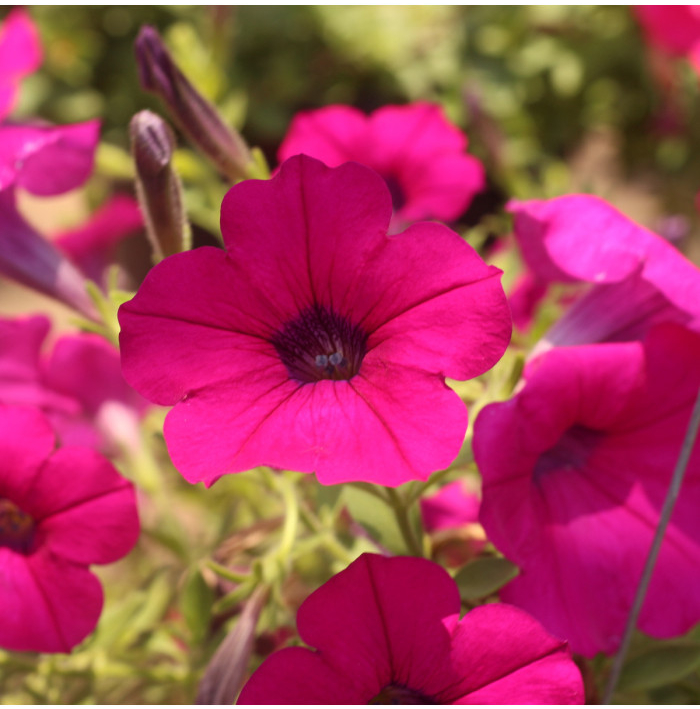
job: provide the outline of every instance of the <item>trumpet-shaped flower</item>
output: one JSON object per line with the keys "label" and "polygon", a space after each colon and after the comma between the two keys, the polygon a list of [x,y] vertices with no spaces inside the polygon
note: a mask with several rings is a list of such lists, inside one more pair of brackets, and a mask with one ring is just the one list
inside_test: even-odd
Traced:
{"label": "trumpet-shaped flower", "polygon": [[394,486],[449,465],[461,448],[467,413],[459,397],[446,387],[444,378],[467,379],[486,371],[500,358],[510,338],[511,323],[498,269],[486,265],[454,232],[439,224],[421,223],[392,238],[385,235],[391,215],[390,193],[377,173],[353,162],[331,170],[313,158],[298,156],[287,161],[272,181],[244,181],[230,189],[222,204],[222,230],[227,251],[206,247],[167,258],[150,271],[135,298],[120,308],[122,362],[125,379],[155,404],[176,405],[165,421],[165,436],[174,464],[190,482],[213,482],[225,472],[237,472],[262,464],[316,473],[324,484],[363,479]]}
{"label": "trumpet-shaped flower", "polygon": [[[520,575],[501,591],[501,599],[533,614],[551,632],[568,639],[574,651],[590,657],[598,652],[613,653],[618,647],[651,542],[700,383],[700,336],[674,323],[655,326],[644,341],[555,348],[532,360],[525,370],[526,385],[511,401],[485,406],[475,423],[474,454],[484,479],[481,520],[489,539],[520,568]],[[664,541],[638,626],[653,637],[678,636],[700,621],[700,592],[696,583],[700,567],[700,449],[697,445],[688,467],[683,488]]]}
{"label": "trumpet-shaped flower", "polygon": [[439,106],[422,102],[401,106],[386,106],[367,116],[355,108],[340,105],[299,113],[294,119],[278,152],[280,161],[301,153],[320,159],[329,166],[335,167],[347,161],[356,161],[373,168],[384,178],[391,192],[394,211],[391,231],[395,232],[412,222],[424,219],[454,220],[465,211],[475,194],[483,189],[485,181],[483,168],[477,159],[465,153],[468,138],[457,128],[448,122]]}
{"label": "trumpet-shaped flower", "polygon": [[119,475],[110,463],[94,451],[81,448],[63,448],[54,452],[55,439],[48,422],[37,409],[0,405],[0,606],[3,612],[0,627],[0,647],[16,651],[67,652],[95,628],[102,608],[102,591],[99,581],[89,570],[89,565],[111,563],[126,555],[138,540],[139,526],[133,486]]}
{"label": "trumpet-shaped flower", "polygon": [[128,386],[121,375],[119,353],[100,336],[89,334],[65,335],[58,339],[49,355],[42,355],[42,346],[50,328],[50,320],[41,316],[13,319],[0,318],[0,403],[39,407],[50,421],[62,445],[79,445],[97,449],[106,454],[115,453],[119,445],[138,446],[138,422],[148,403]]}
{"label": "trumpet-shaped flower", "polygon": [[511,704],[515,696],[519,704],[571,704],[583,702],[581,678],[564,641],[549,636],[535,620],[516,608],[499,605],[484,606],[471,611],[460,620],[460,599],[456,584],[440,566],[424,559],[365,554],[309,596],[299,609],[297,621],[300,638],[316,650],[299,647],[283,649],[267,658],[243,688],[238,703],[249,704]]}
{"label": "trumpet-shaped flower", "polygon": [[629,219],[598,197],[587,195],[568,195],[545,201],[510,202],[508,208],[514,215],[514,232],[527,265],[541,283],[552,282],[590,284],[588,291],[576,301],[546,335],[538,351],[554,346],[633,340],[642,338],[654,323],[675,322],[700,330],[700,270],[665,240]]}

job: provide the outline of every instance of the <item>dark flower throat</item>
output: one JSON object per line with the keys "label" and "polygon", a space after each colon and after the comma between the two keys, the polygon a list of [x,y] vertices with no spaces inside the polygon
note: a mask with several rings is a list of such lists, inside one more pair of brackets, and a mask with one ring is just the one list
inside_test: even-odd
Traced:
{"label": "dark flower throat", "polygon": [[359,327],[354,325],[345,317],[336,313],[332,309],[321,306],[311,306],[300,313],[296,319],[286,323],[271,341],[292,378],[303,383],[311,383],[326,379],[335,380],[349,380],[359,372],[362,361],[366,353],[367,334]]}

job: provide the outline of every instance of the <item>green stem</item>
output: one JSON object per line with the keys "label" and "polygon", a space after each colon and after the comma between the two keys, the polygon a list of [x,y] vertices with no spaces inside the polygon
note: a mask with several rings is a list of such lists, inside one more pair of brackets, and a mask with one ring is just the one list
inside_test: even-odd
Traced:
{"label": "green stem", "polygon": [[628,618],[622,642],[614,661],[603,700],[602,704],[610,704],[619,680],[627,653],[630,645],[652,576],[657,558],[677,499],[683,479],[697,436],[700,425],[700,390],[691,414],[690,420],[677,463],[673,473],[665,501],[661,513],[660,518]]}
{"label": "green stem", "polygon": [[409,505],[405,501],[394,488],[385,488],[385,490],[389,503],[393,510],[402,535],[409,551],[413,556],[422,557],[423,553],[422,546],[416,536],[411,524],[408,512]]}

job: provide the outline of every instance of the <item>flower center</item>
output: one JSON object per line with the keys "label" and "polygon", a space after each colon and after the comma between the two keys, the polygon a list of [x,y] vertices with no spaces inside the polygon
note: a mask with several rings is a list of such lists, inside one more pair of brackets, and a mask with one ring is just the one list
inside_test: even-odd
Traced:
{"label": "flower center", "polygon": [[296,319],[285,324],[271,341],[291,377],[303,383],[311,383],[325,379],[336,380],[349,380],[358,373],[366,350],[367,334],[359,327],[354,325],[346,318],[323,306],[313,306],[302,311]]}
{"label": "flower center", "polygon": [[575,424],[566,431],[554,446],[540,455],[535,466],[534,475],[536,480],[546,474],[560,470],[581,470],[585,465],[598,442],[604,434],[581,425]]}
{"label": "flower center", "polygon": [[7,547],[17,552],[28,553],[32,545],[35,527],[33,519],[9,500],[0,497],[0,548]]}
{"label": "flower center", "polygon": [[425,695],[420,692],[396,683],[391,683],[383,688],[368,704],[382,704],[386,705],[393,704],[438,704],[432,698]]}
{"label": "flower center", "polygon": [[386,183],[391,194],[393,209],[395,213],[404,207],[406,203],[406,195],[398,179],[394,175],[389,175],[384,177]]}

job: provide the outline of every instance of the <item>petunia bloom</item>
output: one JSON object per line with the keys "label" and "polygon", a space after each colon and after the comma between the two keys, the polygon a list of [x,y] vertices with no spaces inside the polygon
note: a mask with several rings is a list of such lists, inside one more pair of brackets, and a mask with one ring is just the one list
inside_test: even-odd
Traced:
{"label": "petunia bloom", "polygon": [[111,563],[126,555],[138,540],[139,526],[133,486],[119,475],[111,464],[94,451],[80,448],[63,448],[54,452],[55,439],[48,421],[36,408],[0,406],[0,606],[3,612],[0,627],[0,647],[14,651],[68,652],[95,628],[101,612],[103,596],[99,580],[89,571],[89,565]]}
{"label": "petunia bloom", "polygon": [[23,77],[35,71],[41,63],[42,56],[41,47],[37,31],[28,14],[23,9],[17,8],[9,13],[0,27],[0,120],[4,119],[13,109],[17,98],[19,83]]}
{"label": "petunia bloom", "polygon": [[53,240],[55,245],[89,278],[97,283],[103,283],[106,267],[113,262],[117,247],[121,241],[138,233],[144,227],[144,220],[137,202],[129,195],[119,194],[114,196],[92,215],[88,221],[75,228],[58,234]]}
{"label": "petunia bloom", "polygon": [[65,335],[58,339],[48,355],[41,352],[50,328],[50,321],[42,316],[13,319],[0,318],[0,403],[39,407],[50,421],[62,445],[78,445],[93,448],[107,454],[115,454],[120,445],[138,446],[138,423],[148,403],[127,385],[121,374],[119,352],[99,335],[87,334]]}
{"label": "petunia bloom", "polygon": [[635,6],[634,11],[650,44],[671,56],[687,58],[696,71],[700,74],[700,6],[694,5],[648,5],[644,6]]}
{"label": "petunia bloom", "polygon": [[394,211],[391,231],[396,232],[410,223],[423,219],[454,220],[465,211],[475,194],[483,189],[485,182],[484,170],[480,162],[466,153],[467,137],[457,128],[448,122],[440,106],[423,102],[417,102],[403,106],[386,106],[367,116],[355,108],[339,105],[300,113],[295,116],[278,152],[278,159],[282,161],[301,153],[320,159],[328,166],[335,167],[347,161],[357,161],[374,169],[384,178],[391,192]]}
{"label": "petunia bloom", "polygon": [[472,610],[460,620],[460,599],[456,584],[438,564],[414,557],[384,557],[365,553],[306,599],[298,611],[297,622],[300,638],[316,651],[301,647],[283,649],[267,658],[245,685],[239,698],[239,704],[511,704],[516,697],[519,704],[574,704],[583,702],[581,675],[570,657],[566,643],[547,634],[535,620],[516,608],[493,604]]}
{"label": "petunia bloom", "polygon": [[165,421],[165,436],[173,462],[188,481],[211,483],[227,472],[239,472],[262,464],[312,473],[324,484],[362,480],[394,486],[450,465],[463,443],[467,417],[462,400],[445,385],[445,376],[464,380],[485,372],[500,358],[510,338],[511,323],[498,269],[486,265],[456,233],[437,223],[419,223],[394,238],[385,235],[391,215],[390,195],[379,175],[355,162],[332,169],[309,157],[298,156],[287,161],[271,181],[248,180],[233,187],[223,200],[221,223],[226,252],[209,246],[166,258],[150,271],[136,296],[119,310],[124,378],[152,402],[175,406]]}
{"label": "petunia bloom", "polygon": [[629,219],[598,197],[587,195],[568,195],[545,201],[510,202],[508,208],[514,215],[514,232],[527,265],[539,281],[591,285],[586,293],[577,300],[545,336],[537,351],[556,346],[641,339],[654,323],[675,322],[700,330],[700,270],[665,240]]}
{"label": "petunia bloom", "polygon": [[[700,336],[674,323],[654,326],[643,342],[614,343],[552,349],[530,362],[525,371],[526,385],[511,401],[487,405],[476,419],[473,442],[475,459],[484,478],[481,520],[489,539],[520,568],[520,575],[501,591],[501,599],[529,611],[552,633],[568,639],[573,650],[587,656],[617,651],[637,586],[700,384]],[[653,637],[665,638],[683,634],[700,621],[700,516],[700,447],[696,446],[655,570],[639,622],[640,629]]]}

